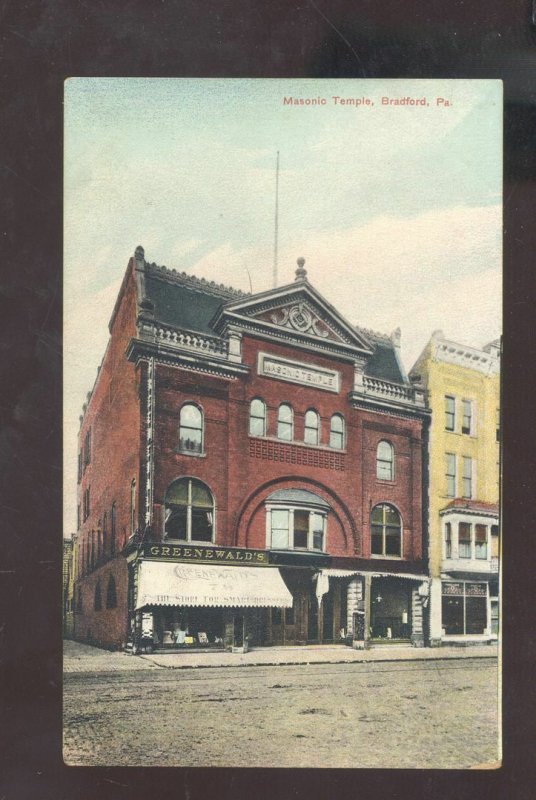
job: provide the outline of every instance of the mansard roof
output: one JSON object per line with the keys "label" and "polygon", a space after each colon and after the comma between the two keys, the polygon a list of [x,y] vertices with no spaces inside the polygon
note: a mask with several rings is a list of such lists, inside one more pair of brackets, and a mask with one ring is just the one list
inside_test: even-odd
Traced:
{"label": "mansard roof", "polygon": [[[330,305],[307,280],[300,281],[255,295],[145,261],[142,247],[137,249],[136,262],[138,277],[138,302],[140,309],[150,314],[157,323],[179,329],[215,336],[221,335],[224,318],[236,323],[239,317],[250,320],[253,325],[262,323],[277,335],[277,329],[267,316],[270,312],[277,313],[291,301],[301,299],[307,311],[313,315],[318,312],[318,322],[333,339],[334,343],[360,354],[364,361],[364,373],[371,377],[403,384],[407,381],[393,341],[389,336],[351,325],[334,307]],[[313,338],[305,334],[301,336],[305,343]]]}

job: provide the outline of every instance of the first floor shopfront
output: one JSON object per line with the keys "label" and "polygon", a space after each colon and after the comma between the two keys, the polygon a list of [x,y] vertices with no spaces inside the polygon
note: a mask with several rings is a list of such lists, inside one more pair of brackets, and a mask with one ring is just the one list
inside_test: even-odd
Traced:
{"label": "first floor shopfront", "polygon": [[489,576],[485,574],[456,573],[450,574],[445,573],[439,578],[434,578],[431,583],[431,591],[430,640],[432,645],[445,644],[456,641],[468,643],[494,640],[498,638],[499,624],[499,589],[497,576]]}
{"label": "first floor shopfront", "polygon": [[130,642],[135,652],[146,649],[166,651],[224,649],[241,651],[260,646],[293,646],[323,644],[344,644],[363,647],[376,643],[406,642],[419,646],[424,645],[423,626],[423,609],[426,605],[427,583],[424,575],[374,573],[361,569],[332,569],[329,556],[245,550],[237,548],[176,548],[148,544],[131,556],[129,567],[129,618]]}

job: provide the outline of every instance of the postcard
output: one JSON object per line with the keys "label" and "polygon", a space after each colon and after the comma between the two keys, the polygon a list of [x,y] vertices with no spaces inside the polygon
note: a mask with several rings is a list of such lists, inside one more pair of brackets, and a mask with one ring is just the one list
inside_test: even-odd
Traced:
{"label": "postcard", "polygon": [[71,78],[65,84],[64,441],[63,625],[64,639],[64,759],[68,765],[111,766],[489,769],[500,766],[500,581],[502,84],[493,80]]}

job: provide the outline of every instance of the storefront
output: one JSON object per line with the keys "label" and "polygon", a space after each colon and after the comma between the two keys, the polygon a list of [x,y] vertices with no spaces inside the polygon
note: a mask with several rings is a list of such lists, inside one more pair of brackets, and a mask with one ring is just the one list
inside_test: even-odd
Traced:
{"label": "storefront", "polygon": [[444,637],[473,636],[491,636],[491,603],[489,595],[489,585],[487,581],[442,580],[442,615],[443,633]]}
{"label": "storefront", "polygon": [[[130,584],[129,599],[132,642],[134,651],[155,649],[173,651],[199,649],[237,649],[247,650],[250,645],[262,643],[267,637],[267,624],[271,610],[280,610],[284,613],[293,607],[293,598],[276,567],[269,566],[267,558],[257,561],[257,566],[242,566],[243,561],[251,563],[258,556],[255,552],[228,548],[218,550],[210,548],[174,548],[149,544],[141,554],[136,554],[130,565]],[[233,565],[205,561],[225,561],[228,556]],[[182,551],[173,557],[173,550]]]}

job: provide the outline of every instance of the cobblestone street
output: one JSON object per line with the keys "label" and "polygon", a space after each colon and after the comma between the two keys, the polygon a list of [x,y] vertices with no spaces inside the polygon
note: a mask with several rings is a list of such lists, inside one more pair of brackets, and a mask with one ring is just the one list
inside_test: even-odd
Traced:
{"label": "cobblestone street", "polygon": [[145,660],[108,654],[111,667],[105,671],[98,656],[93,659],[98,668],[93,671],[66,671],[64,682],[64,758],[71,765],[287,767],[332,767],[465,768],[497,761],[497,658],[471,658],[419,661],[209,668],[171,670]]}

